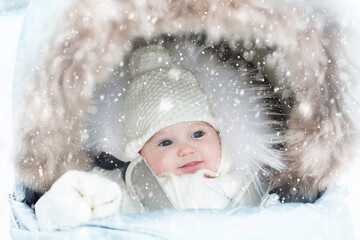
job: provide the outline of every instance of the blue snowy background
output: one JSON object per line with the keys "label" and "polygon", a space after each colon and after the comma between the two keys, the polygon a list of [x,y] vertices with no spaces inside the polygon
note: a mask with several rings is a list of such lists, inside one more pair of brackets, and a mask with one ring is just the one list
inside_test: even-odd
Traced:
{"label": "blue snowy background", "polygon": [[[11,101],[12,95],[12,84],[14,69],[14,65],[16,58],[16,52],[18,40],[27,5],[30,0],[0,0],[0,92],[0,154],[1,158],[0,177],[1,186],[0,191],[0,239],[10,239],[9,228],[9,206],[7,200],[8,195],[12,192],[13,186],[13,167],[11,163],[12,133]],[[360,175],[359,157],[358,160],[351,168],[344,178],[343,182],[347,183],[349,191],[348,202],[350,208],[353,214],[354,227],[359,240],[360,238]]]}

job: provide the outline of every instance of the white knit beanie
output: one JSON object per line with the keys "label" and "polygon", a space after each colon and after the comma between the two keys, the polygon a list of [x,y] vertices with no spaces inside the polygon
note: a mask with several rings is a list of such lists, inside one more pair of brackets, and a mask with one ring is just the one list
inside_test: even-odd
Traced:
{"label": "white knit beanie", "polygon": [[125,116],[124,125],[125,135],[127,139],[125,147],[125,155],[131,159],[137,157],[139,152],[146,142],[158,131],[164,128],[181,122],[202,121],[206,122],[216,128],[216,123],[206,96],[192,72],[184,69],[176,68],[173,64],[173,60],[168,51],[160,45],[151,45],[139,49],[133,52],[130,61],[130,69],[131,81],[124,100],[125,108]]}

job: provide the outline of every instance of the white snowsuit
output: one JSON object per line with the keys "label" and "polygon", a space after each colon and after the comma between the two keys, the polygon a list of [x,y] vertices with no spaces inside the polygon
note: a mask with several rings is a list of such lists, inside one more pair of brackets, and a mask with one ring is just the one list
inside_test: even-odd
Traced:
{"label": "white snowsuit", "polygon": [[[92,219],[100,218],[115,214],[126,214],[139,212],[140,209],[135,204],[121,179],[121,174],[117,169],[112,172],[97,169],[91,173],[78,171],[70,171],[60,178],[52,187],[35,205],[36,214],[40,227],[44,230],[65,229],[78,226],[87,222]],[[277,195],[273,194],[269,197],[268,193],[256,188],[257,186],[250,178],[245,184],[241,183],[229,175],[224,174],[214,178],[204,177],[204,173],[208,176],[214,176],[216,173],[203,169],[194,174],[188,174],[180,176],[176,176],[171,173],[163,173],[158,176],[158,179],[176,209],[221,209],[238,206],[262,206],[277,203],[279,203]]]}

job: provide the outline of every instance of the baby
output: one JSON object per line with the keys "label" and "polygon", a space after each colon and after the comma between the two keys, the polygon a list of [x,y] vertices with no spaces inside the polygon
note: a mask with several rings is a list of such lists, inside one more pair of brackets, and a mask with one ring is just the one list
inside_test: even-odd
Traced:
{"label": "baby", "polygon": [[164,48],[158,45],[153,45],[139,49],[133,53],[130,62],[131,83],[124,100],[125,110],[125,117],[124,126],[127,143],[125,147],[125,153],[129,159],[133,159],[139,154],[143,156],[156,175],[166,172],[171,172],[178,176],[189,173],[194,173],[200,169],[207,169],[216,172],[220,163],[221,153],[221,146],[219,136],[214,128],[217,124],[212,113],[211,108],[205,95],[194,75],[190,71],[174,67],[172,57]]}
{"label": "baby", "polygon": [[[259,205],[264,195],[255,188],[254,179],[250,178],[244,182],[234,177],[231,161],[223,150],[218,128],[218,122],[214,116],[207,97],[192,71],[177,67],[168,51],[160,45],[151,45],[139,49],[132,53],[129,69],[131,78],[130,85],[124,98],[125,119],[123,123],[124,134],[126,138],[124,149],[125,156],[129,159],[134,159],[140,155],[144,158],[170,197],[176,208],[222,208],[240,205]],[[93,172],[70,171],[62,176],[52,187],[37,203],[35,207],[38,220],[42,229],[58,229],[76,226],[91,219],[103,217],[116,213],[129,213],[137,211],[124,185],[120,185]]]}

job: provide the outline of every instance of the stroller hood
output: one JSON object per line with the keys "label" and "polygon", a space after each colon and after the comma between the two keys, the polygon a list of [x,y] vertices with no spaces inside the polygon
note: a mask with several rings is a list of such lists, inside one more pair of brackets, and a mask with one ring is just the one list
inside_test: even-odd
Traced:
{"label": "stroller hood", "polygon": [[[127,78],[120,69],[127,64],[129,54],[139,41],[149,42],[167,38],[180,39],[190,36],[206,36],[206,43],[212,45],[226,44],[233,52],[238,53],[265,75],[271,85],[270,89],[280,98],[284,128],[278,133],[282,139],[278,150],[271,151],[272,145],[278,144],[276,138],[264,134],[263,148],[250,141],[251,147],[259,149],[258,161],[250,164],[275,169],[270,180],[273,188],[287,200],[313,201],[320,191],[325,190],[353,159],[358,133],[359,113],[355,96],[358,89],[355,81],[360,69],[352,60],[355,46],[351,23],[332,7],[331,2],[325,7],[310,1],[262,0],[218,1],[211,0],[197,1],[175,1],[153,0],[148,1],[122,0],[89,1],[83,0],[67,0],[63,1],[32,1],[26,17],[19,48],[15,79],[14,104],[15,129],[14,160],[17,180],[26,187],[39,192],[44,192],[66,171],[72,169],[88,170],[93,166],[90,152],[94,149],[88,139],[95,113],[105,116],[111,114],[94,107],[104,97],[103,92],[114,94],[112,82],[116,78]],[[104,117],[99,125],[105,127],[96,135],[106,151],[121,157],[121,152],[116,152],[113,141],[114,129],[106,126],[108,118]],[[226,96],[228,92],[213,95],[213,106],[220,102],[221,95]],[[241,144],[230,139],[233,153]],[[219,110],[217,114],[226,119],[226,111]],[[247,92],[244,96],[248,98],[256,97],[257,89],[252,96]],[[235,120],[230,123],[235,128],[241,129]],[[125,79],[117,88],[126,87]],[[256,119],[248,124],[259,124]],[[261,132],[267,128],[254,128]],[[267,103],[270,108],[279,107]],[[264,117],[260,121],[271,122]],[[232,107],[232,111],[237,111],[237,107]],[[118,132],[116,138],[123,134]]]}

